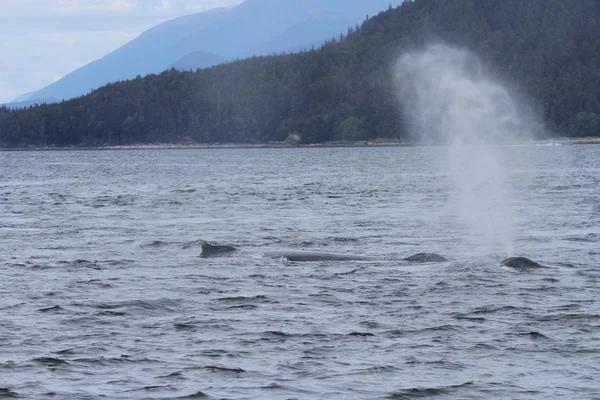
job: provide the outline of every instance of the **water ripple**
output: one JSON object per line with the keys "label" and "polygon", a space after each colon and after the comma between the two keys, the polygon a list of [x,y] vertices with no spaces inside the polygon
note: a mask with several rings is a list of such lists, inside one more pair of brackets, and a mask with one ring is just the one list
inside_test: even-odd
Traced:
{"label": "water ripple", "polygon": [[[549,267],[532,271],[515,271],[498,265],[505,255],[496,249],[476,249],[468,239],[468,229],[454,220],[446,172],[437,170],[431,161],[445,156],[438,148],[256,150],[252,151],[19,152],[2,154],[0,188],[0,275],[0,348],[0,398],[133,399],[311,399],[363,398],[367,399],[600,398],[600,352],[598,346],[600,279],[598,193],[590,188],[596,178],[600,147],[558,146],[515,151],[511,174],[515,180],[516,254],[525,255]],[[290,263],[253,254],[281,248],[359,254],[376,258],[372,261]],[[203,259],[199,257],[204,240],[239,245],[248,256]],[[400,260],[423,250],[448,256],[448,263],[417,265]],[[569,165],[556,166],[558,160],[569,160]]]}

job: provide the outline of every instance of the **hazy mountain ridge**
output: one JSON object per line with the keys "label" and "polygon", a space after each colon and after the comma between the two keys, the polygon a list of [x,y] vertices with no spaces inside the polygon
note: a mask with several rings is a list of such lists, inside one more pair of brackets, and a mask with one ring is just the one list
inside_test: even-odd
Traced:
{"label": "hazy mountain ridge", "polygon": [[52,103],[56,103],[58,100],[55,98],[37,98],[30,100],[16,101],[9,103],[4,104],[0,104],[0,107],[6,107],[10,109],[20,109],[39,105]]}
{"label": "hazy mountain ridge", "polygon": [[[87,94],[92,90],[109,83],[160,72],[173,66],[184,65],[186,69],[202,68],[228,60],[232,60],[249,56],[296,50],[302,47],[320,43],[345,31],[347,27],[364,18],[363,14],[381,11],[389,4],[398,3],[402,0],[330,0],[326,1],[308,0],[248,0],[238,6],[219,9],[180,17],[160,24],[144,32],[140,36],[103,57],[88,64],[68,74],[61,79],[35,92],[19,96],[19,102],[34,102],[38,99],[66,99]],[[310,38],[302,38],[308,29],[299,29],[296,34],[292,27],[311,22],[313,18],[333,12],[341,17],[336,23],[324,28],[312,30]]]}
{"label": "hazy mountain ridge", "polygon": [[181,71],[193,71],[199,68],[203,68],[222,63],[228,60],[221,55],[200,51],[194,51],[175,62],[171,67]]}
{"label": "hazy mountain ridge", "polygon": [[328,40],[339,37],[340,34],[345,34],[349,28],[358,25],[363,21],[359,18],[348,18],[340,14],[326,13],[311,17],[300,23],[290,27],[280,34],[272,38],[258,47],[254,48],[254,54],[272,54],[283,51],[296,52],[303,50],[308,50],[321,44],[324,37]]}

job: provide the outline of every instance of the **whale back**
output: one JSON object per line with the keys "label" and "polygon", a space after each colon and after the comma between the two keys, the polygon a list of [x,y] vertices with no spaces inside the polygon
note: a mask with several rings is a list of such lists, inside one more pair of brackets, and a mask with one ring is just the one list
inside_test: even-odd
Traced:
{"label": "whale back", "polygon": [[523,270],[537,268],[543,268],[544,266],[528,258],[524,257],[511,257],[501,261],[500,264],[515,269],[519,270]]}
{"label": "whale back", "polygon": [[[294,262],[321,261],[341,261],[364,260],[373,260],[373,258],[352,254],[346,254],[323,252],[289,250],[290,251],[279,251],[265,252],[264,256],[275,258],[282,258]],[[238,250],[237,248],[231,245],[221,244],[212,244],[208,242],[204,242],[202,245],[202,251],[200,256],[203,258],[226,256],[230,255]]]}
{"label": "whale back", "polygon": [[424,263],[429,262],[444,262],[448,260],[444,257],[438,254],[434,253],[418,253],[404,259],[405,261],[414,262]]}
{"label": "whale back", "polygon": [[237,250],[234,246],[228,245],[214,245],[210,243],[206,242],[202,244],[202,251],[200,256],[203,258],[223,256],[224,255],[228,255]]}
{"label": "whale back", "polygon": [[289,261],[296,262],[321,261],[349,261],[372,260],[374,258],[352,254],[347,254],[323,252],[303,251],[279,251],[275,252],[271,252],[265,253],[266,256],[279,258],[283,258]]}

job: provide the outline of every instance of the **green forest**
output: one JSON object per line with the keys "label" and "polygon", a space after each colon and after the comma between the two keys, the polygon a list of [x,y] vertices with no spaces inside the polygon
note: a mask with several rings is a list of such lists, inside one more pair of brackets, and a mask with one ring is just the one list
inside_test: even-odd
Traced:
{"label": "green forest", "polygon": [[129,145],[147,143],[263,143],[284,141],[292,134],[297,134],[303,143],[372,140],[378,138],[405,140],[408,136],[392,75],[393,64],[403,51],[437,41],[467,47],[480,56],[501,78],[511,82],[532,101],[550,131],[563,136],[600,136],[600,1],[596,0],[407,0],[399,7],[385,11],[316,49],[299,53],[249,58],[193,72],[166,71],[162,73],[110,84],[81,97],[55,104],[45,104],[19,110],[0,108],[0,147]]}

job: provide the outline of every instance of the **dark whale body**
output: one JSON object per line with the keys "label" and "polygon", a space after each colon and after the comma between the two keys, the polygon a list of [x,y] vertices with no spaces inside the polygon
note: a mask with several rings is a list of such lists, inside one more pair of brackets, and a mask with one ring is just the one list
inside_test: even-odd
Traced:
{"label": "dark whale body", "polygon": [[[288,250],[284,251],[269,251],[264,253],[265,257],[280,258],[295,262],[324,261],[360,261],[377,260],[377,258],[369,257],[353,254],[307,251]],[[231,245],[222,245],[205,242],[202,246],[201,258],[207,258],[228,256],[238,251],[237,248]],[[432,262],[446,262],[446,258],[434,253],[419,253],[412,256],[405,258],[404,261],[423,263]]]}
{"label": "dark whale body", "polygon": [[523,270],[537,268],[543,268],[544,266],[532,260],[525,257],[511,257],[501,261],[500,264],[515,269],[519,270]]}
{"label": "dark whale body", "polygon": [[[372,258],[358,255],[323,252],[299,251],[289,250],[291,251],[281,251],[265,252],[264,254],[269,257],[276,258],[283,258],[289,261],[297,262],[314,261],[341,261],[364,260],[375,260]],[[201,257],[206,258],[224,256],[230,255],[234,252],[238,251],[238,249],[230,245],[215,245],[205,242],[202,246],[202,250]]]}
{"label": "dark whale body", "polygon": [[211,257],[215,257],[219,256],[228,255],[237,250],[236,248],[230,245],[214,245],[207,242],[202,244],[202,250],[201,257],[206,258]]}
{"label": "dark whale body", "polygon": [[435,253],[418,253],[404,259],[405,261],[422,263],[431,262],[444,262],[448,260],[444,257]]}
{"label": "dark whale body", "polygon": [[351,254],[332,253],[324,252],[296,251],[277,251],[273,252],[266,252],[265,255],[275,258],[282,258],[294,262],[321,261],[348,261],[375,260],[374,258]]}
{"label": "dark whale body", "polygon": [[[325,261],[360,261],[377,260],[377,258],[368,257],[360,255],[324,252],[287,250],[288,251],[271,251],[263,253],[266,257],[281,258],[294,262]],[[229,256],[240,250],[232,245],[222,244],[212,244],[205,241],[202,245],[202,249],[201,258],[207,258]],[[544,266],[526,257],[511,257],[500,261],[500,264],[521,271],[538,268],[544,268]],[[437,263],[449,261],[444,257],[435,253],[418,253],[405,258],[402,260],[413,263]]]}

